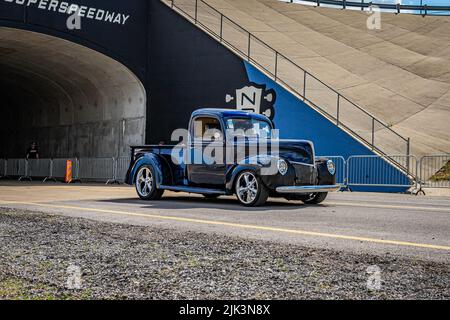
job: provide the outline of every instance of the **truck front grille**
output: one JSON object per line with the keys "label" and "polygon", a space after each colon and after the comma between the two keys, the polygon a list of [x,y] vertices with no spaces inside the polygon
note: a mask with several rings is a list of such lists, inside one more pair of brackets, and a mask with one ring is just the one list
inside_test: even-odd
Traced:
{"label": "truck front grille", "polygon": [[316,180],[316,171],[314,166],[298,163],[294,163],[293,165],[295,169],[296,177],[296,184],[299,185],[311,185],[315,184]]}

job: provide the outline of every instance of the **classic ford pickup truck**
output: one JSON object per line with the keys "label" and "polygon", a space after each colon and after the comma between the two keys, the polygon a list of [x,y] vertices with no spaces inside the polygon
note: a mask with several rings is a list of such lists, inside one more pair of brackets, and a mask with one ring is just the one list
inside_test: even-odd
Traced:
{"label": "classic ford pickup truck", "polygon": [[200,109],[193,113],[185,136],[180,135],[181,142],[176,145],[131,146],[131,161],[126,180],[128,184],[135,186],[138,196],[145,200],[157,200],[161,198],[165,190],[202,194],[207,198],[216,198],[222,195],[236,195],[239,202],[245,206],[263,206],[269,197],[283,197],[289,200],[299,200],[307,204],[317,204],[323,202],[329,192],[339,191],[340,186],[336,184],[336,166],[331,160],[315,157],[313,142],[298,140],[283,140],[277,139],[272,121],[263,115],[228,109]]}

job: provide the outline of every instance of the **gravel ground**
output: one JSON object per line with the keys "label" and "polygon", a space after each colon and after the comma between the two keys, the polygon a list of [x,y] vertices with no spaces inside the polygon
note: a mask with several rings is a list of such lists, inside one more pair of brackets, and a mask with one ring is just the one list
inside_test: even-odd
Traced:
{"label": "gravel ground", "polygon": [[[179,232],[157,228],[105,223],[33,212],[0,208],[0,299],[450,299],[450,264],[406,260],[389,256],[384,257],[350,254],[323,249],[319,250],[305,247],[188,232]],[[381,270],[381,289],[368,290],[369,267],[375,271],[377,267]],[[68,276],[73,274],[78,266],[81,270],[81,289],[68,289]]]}

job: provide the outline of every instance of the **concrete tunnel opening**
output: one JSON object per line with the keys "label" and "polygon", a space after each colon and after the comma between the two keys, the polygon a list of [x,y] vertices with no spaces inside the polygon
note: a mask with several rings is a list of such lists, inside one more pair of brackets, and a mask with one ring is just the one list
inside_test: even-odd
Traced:
{"label": "concrete tunnel opening", "polygon": [[33,141],[37,142],[41,156],[47,158],[70,157],[115,157],[129,155],[129,145],[143,145],[145,138],[146,114],[146,92],[141,82],[127,67],[103,54],[72,42],[51,36],[23,30],[0,27],[0,120],[0,158],[24,158],[29,144]]}

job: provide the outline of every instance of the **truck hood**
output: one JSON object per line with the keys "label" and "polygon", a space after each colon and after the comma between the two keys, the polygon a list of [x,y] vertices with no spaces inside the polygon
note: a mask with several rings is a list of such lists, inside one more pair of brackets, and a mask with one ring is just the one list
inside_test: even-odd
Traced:
{"label": "truck hood", "polygon": [[[314,165],[314,146],[312,142],[304,140],[272,140],[272,144],[278,143],[279,147],[279,156],[289,161],[302,163]],[[274,155],[274,152],[271,153]]]}
{"label": "truck hood", "polygon": [[[253,147],[258,146],[259,151],[258,154],[260,156],[264,154],[264,153],[273,156],[278,156],[291,162],[295,162],[307,164],[314,165],[314,146],[311,141],[303,140],[272,139],[263,140],[259,139],[248,139],[250,140],[236,142],[236,145],[253,149],[257,149]],[[267,148],[263,147],[267,145]]]}

